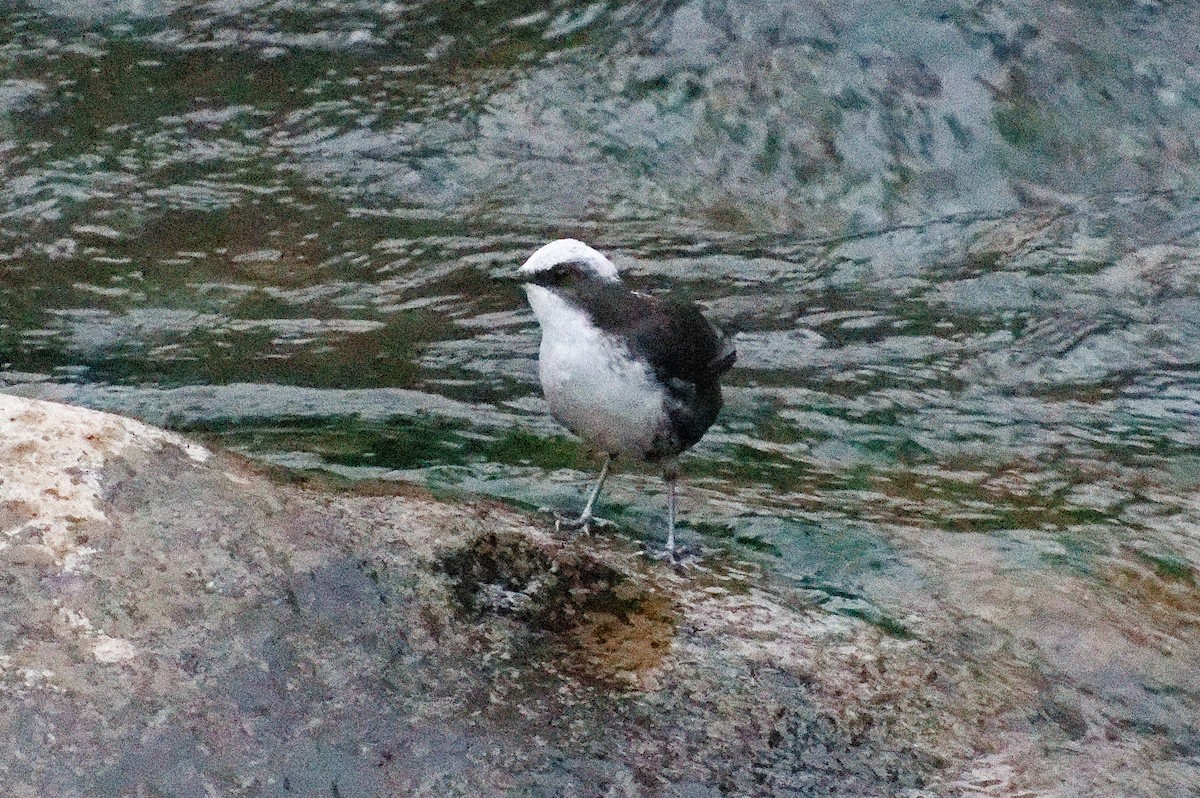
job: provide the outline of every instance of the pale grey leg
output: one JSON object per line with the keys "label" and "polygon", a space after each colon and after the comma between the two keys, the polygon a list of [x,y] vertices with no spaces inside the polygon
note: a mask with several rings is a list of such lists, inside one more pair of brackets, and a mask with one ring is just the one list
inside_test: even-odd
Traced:
{"label": "pale grey leg", "polygon": [[612,522],[593,516],[592,509],[600,493],[609,471],[614,455],[608,454],[596,483],[580,516],[575,519],[567,519],[555,513],[556,525],[556,532],[562,529],[575,530],[582,529],[586,533],[590,532],[591,524],[615,526]]}
{"label": "pale grey leg", "polygon": [[668,525],[666,547],[666,555],[674,561],[676,553],[674,532],[677,507],[677,474],[674,472],[668,472],[665,476],[669,486],[668,507]]}
{"label": "pale grey leg", "polygon": [[606,458],[596,483],[592,491],[581,515],[582,518],[591,518],[593,506],[600,493],[609,471],[613,457],[610,453]]}

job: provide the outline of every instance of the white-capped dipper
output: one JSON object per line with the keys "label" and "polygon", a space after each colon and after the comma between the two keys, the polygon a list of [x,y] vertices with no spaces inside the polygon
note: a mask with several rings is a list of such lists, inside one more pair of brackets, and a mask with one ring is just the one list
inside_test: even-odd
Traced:
{"label": "white-capped dipper", "polygon": [[558,527],[588,530],[591,524],[604,522],[591,513],[615,457],[622,455],[662,466],[669,486],[667,555],[675,560],[676,456],[698,442],[714,421],[722,404],[719,380],[737,358],[732,341],[708,321],[695,304],[635,293],[621,283],[615,265],[597,250],[575,239],[560,239],[540,247],[517,271],[542,330],[538,374],[551,412],[560,423],[608,456],[581,515],[575,519],[556,518]]}

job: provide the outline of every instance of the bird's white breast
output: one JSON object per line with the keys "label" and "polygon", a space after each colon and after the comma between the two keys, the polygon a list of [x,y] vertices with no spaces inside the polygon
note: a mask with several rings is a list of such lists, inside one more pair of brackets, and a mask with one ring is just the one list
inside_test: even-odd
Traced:
{"label": "bird's white breast", "polygon": [[542,327],[539,361],[539,375],[546,400],[554,416],[567,427],[603,451],[640,457],[651,450],[654,439],[666,422],[663,393],[648,366],[635,358],[621,341],[597,328],[586,314],[549,289],[528,283],[526,289],[530,304]]}

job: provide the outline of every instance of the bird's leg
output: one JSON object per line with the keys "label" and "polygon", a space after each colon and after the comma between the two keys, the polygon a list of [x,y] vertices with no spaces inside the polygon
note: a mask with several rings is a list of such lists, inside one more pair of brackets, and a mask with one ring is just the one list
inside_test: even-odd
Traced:
{"label": "bird's leg", "polygon": [[590,528],[593,524],[615,526],[611,521],[597,517],[592,514],[592,508],[598,497],[608,474],[611,463],[614,458],[613,454],[608,454],[595,485],[580,516],[575,519],[567,519],[555,513],[555,524],[556,532],[564,528],[570,530],[582,530],[586,533],[590,533]]}
{"label": "bird's leg", "polygon": [[682,568],[690,565],[696,561],[697,550],[690,546],[676,546],[675,535],[675,529],[678,499],[677,494],[678,470],[673,466],[667,468],[663,474],[668,486],[667,519],[667,537],[665,549],[660,555],[655,555],[655,558],[669,561],[675,568]]}
{"label": "bird's leg", "polygon": [[677,508],[677,473],[672,469],[666,473],[665,477],[669,485],[668,506],[668,525],[666,547],[666,553],[673,561],[676,555],[674,531]]}

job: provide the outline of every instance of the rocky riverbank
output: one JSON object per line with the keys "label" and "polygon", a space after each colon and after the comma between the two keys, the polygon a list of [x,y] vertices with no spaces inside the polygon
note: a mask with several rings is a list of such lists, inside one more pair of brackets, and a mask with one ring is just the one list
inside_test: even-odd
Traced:
{"label": "rocky riverbank", "polygon": [[[1107,782],[1110,794],[1171,783],[1187,786],[1195,771],[1113,724],[1097,730],[1094,707],[1063,674],[1047,674],[1022,642],[999,635],[979,617],[949,615],[934,595],[924,601],[928,614],[914,613],[899,623],[833,612],[774,591],[765,576],[749,566],[714,558],[680,574],[641,555],[635,543],[618,535],[565,540],[547,533],[545,522],[492,502],[450,504],[393,484],[349,490],[273,477],[233,456],[111,414],[0,395],[0,733],[10,742],[0,757],[0,780],[12,795],[1077,795]],[[1091,773],[1081,752],[1089,743],[1126,747],[1128,754]],[[1111,770],[1122,760],[1137,777]]]}

